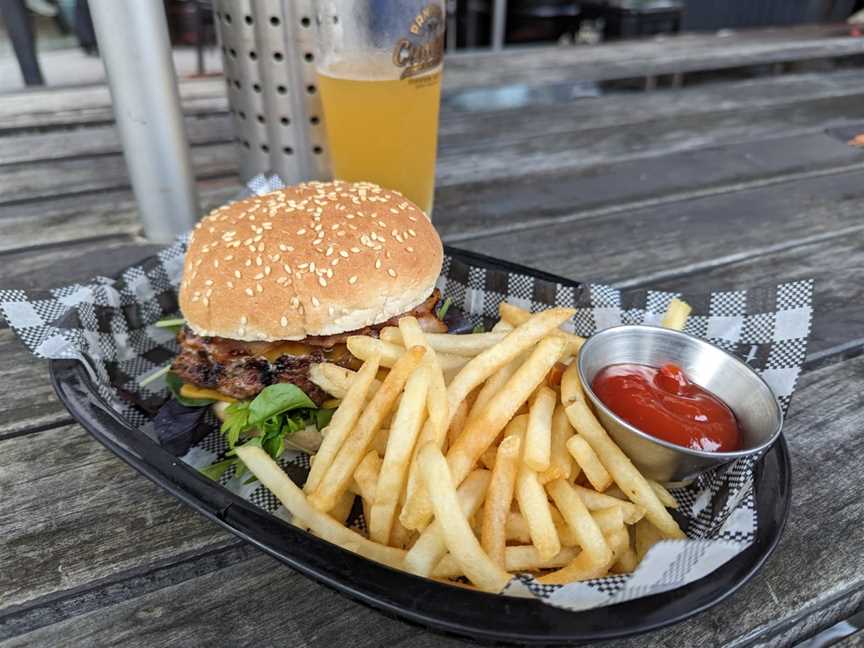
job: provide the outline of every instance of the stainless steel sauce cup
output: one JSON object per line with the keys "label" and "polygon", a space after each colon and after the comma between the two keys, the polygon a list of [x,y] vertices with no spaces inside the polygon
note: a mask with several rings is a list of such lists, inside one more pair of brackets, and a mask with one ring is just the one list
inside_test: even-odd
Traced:
{"label": "stainless steel sauce cup", "polygon": [[[700,473],[738,458],[757,453],[771,446],[780,434],[783,422],[782,412],[775,396],[763,379],[739,359],[708,342],[678,331],[652,326],[628,326],[609,328],[589,338],[581,348],[578,359],[578,369],[585,392],[600,422],[616,442],[646,477],[668,484],[681,484],[690,482]],[[719,397],[731,408],[743,430],[742,450],[730,452],[710,452],[691,449],[652,437],[615,415],[593,392],[590,385],[598,372],[607,366],[622,363],[634,363],[659,367],[667,363],[677,364],[691,380]]]}

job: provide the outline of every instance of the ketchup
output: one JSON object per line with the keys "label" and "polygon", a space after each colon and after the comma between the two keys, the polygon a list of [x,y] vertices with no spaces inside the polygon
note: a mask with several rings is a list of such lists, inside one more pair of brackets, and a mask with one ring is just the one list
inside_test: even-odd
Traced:
{"label": "ketchup", "polygon": [[707,390],[691,382],[678,365],[666,364],[659,368],[638,364],[616,364],[605,367],[594,377],[592,389],[601,401],[618,416],[641,431],[660,439],[695,450],[714,452],[734,451],[741,448],[741,429],[732,411],[724,402]]}

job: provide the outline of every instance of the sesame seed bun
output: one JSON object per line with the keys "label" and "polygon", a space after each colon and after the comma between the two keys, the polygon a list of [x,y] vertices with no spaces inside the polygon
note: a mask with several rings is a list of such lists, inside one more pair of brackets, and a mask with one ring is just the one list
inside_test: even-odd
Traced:
{"label": "sesame seed bun", "polygon": [[247,341],[300,340],[308,336],[333,335],[376,324],[414,308],[428,298],[440,273],[444,253],[439,236],[423,211],[400,194],[370,183],[311,182],[228,204],[215,210],[198,223],[189,240],[179,297],[180,307],[189,327],[198,334]]}

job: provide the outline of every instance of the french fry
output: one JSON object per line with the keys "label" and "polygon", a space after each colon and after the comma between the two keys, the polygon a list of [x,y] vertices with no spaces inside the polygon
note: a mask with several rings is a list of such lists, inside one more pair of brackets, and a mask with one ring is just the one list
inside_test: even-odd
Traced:
{"label": "french fry", "polygon": [[575,534],[555,505],[550,504],[549,507],[553,522],[556,527],[562,547],[572,547],[579,546],[578,540]]}
{"label": "french fry", "polygon": [[312,493],[319,487],[324,476],[330,467],[342,446],[354,427],[366,402],[366,398],[379,366],[378,357],[373,357],[361,367],[344,396],[340,408],[334,413],[318,451],[313,462],[303,490],[308,494]]}
{"label": "french fry", "polygon": [[616,573],[630,573],[635,570],[639,563],[638,556],[632,547],[628,546],[620,555],[610,569],[611,572]]}
{"label": "french fry", "polygon": [[481,456],[479,461],[482,466],[488,470],[492,470],[495,464],[496,457],[497,453],[497,446],[491,446],[487,448]]}
{"label": "french fry", "polygon": [[236,453],[250,471],[280,502],[292,515],[301,520],[316,535],[327,541],[340,545],[370,559],[397,569],[401,569],[405,554],[402,550],[380,545],[369,540],[340,524],[330,516],[320,512],[308,502],[301,489],[296,486],[276,462],[261,447],[245,445],[236,447]]}
{"label": "french fry", "polygon": [[566,406],[577,400],[584,400],[581,382],[578,370],[578,363],[575,359],[567,368],[562,375],[561,380],[561,402]]}
{"label": "french fry", "polygon": [[592,579],[602,577],[608,572],[609,563],[599,563],[589,554],[582,551],[569,563],[557,571],[541,576],[536,579],[539,583],[550,585],[556,584],[561,585],[572,582]]}
{"label": "french fry", "polygon": [[634,504],[628,501],[620,500],[605,493],[600,493],[578,485],[574,485],[573,488],[585,504],[588,509],[593,512],[614,506],[621,508],[625,524],[631,525],[636,523],[644,517],[645,511],[643,507]]}
{"label": "french fry", "polygon": [[408,471],[406,493],[409,497],[416,490],[419,477],[419,471],[416,459],[419,448],[429,442],[443,449],[450,420],[448,409],[447,391],[444,374],[436,353],[431,347],[416,318],[404,317],[399,320],[399,332],[402,339],[412,346],[420,346],[427,350],[422,363],[431,377],[427,394],[427,404],[428,418],[420,433],[414,448]]}
{"label": "french fry", "polygon": [[452,445],[455,440],[462,432],[468,416],[470,401],[467,399],[461,403],[450,423],[447,436],[448,441],[448,445]]}
{"label": "french fry", "polygon": [[480,388],[469,412],[468,417],[468,421],[476,417],[478,412],[482,410],[488,403],[492,396],[499,392],[506,383],[524,362],[527,358],[527,354],[521,354],[506,365],[502,367],[486,380]]}
{"label": "french fry", "polygon": [[518,502],[520,511],[527,522],[532,543],[537,549],[541,560],[548,560],[555,556],[561,549],[561,542],[551,514],[548,500],[545,492],[537,477],[537,473],[523,463],[519,467],[516,479],[515,495]]}
{"label": "french fry", "polygon": [[607,569],[612,557],[612,552],[605,540],[602,531],[571,485],[562,478],[549,483],[546,488],[568,525],[572,529],[583,552],[589,556],[586,564],[595,565],[605,564]]}
{"label": "french fry", "polygon": [[506,540],[510,542],[516,542],[524,544],[528,544],[531,542],[530,533],[527,522],[521,514],[521,513],[510,511],[507,516],[506,529]]}
{"label": "french fry", "polygon": [[[456,335],[444,333],[426,333],[426,338],[431,348],[437,352],[460,356],[473,357],[488,348],[500,342],[506,336],[506,332],[489,332],[485,333],[477,333]],[[379,333],[380,339],[390,343],[404,346],[404,337],[400,330],[394,327],[387,327]],[[409,340],[409,345],[416,344]]]}
{"label": "french fry", "polygon": [[[482,453],[490,445],[504,425],[544,378],[549,369],[557,360],[564,345],[562,341],[551,338],[540,342],[526,361],[505,384],[508,393],[500,393],[488,402],[485,417],[481,411],[475,421],[469,421],[464,432],[448,450],[448,465],[453,456],[451,471],[456,471],[456,483],[461,482]],[[501,342],[471,359],[448,386],[448,412],[453,413],[472,390],[502,366],[512,360],[549,330],[574,313],[573,309],[551,309],[532,316],[525,324],[514,330]],[[431,517],[431,507],[428,495],[420,487],[410,494],[399,519],[408,528],[423,529]],[[536,376],[541,370],[543,375]]]}
{"label": "french fry", "polygon": [[481,545],[491,559],[500,566],[505,567],[504,549],[506,544],[506,530],[508,516],[513,498],[517,474],[519,467],[519,460],[522,441],[518,435],[512,435],[503,439],[497,450],[491,478],[483,508],[482,524],[480,537]]}
{"label": "french fry", "polygon": [[428,366],[421,366],[407,380],[396,414],[393,419],[383,461],[379,475],[376,495],[368,522],[370,539],[383,544],[388,544],[392,529],[394,516],[417,438],[426,413],[426,401],[431,376]]}
{"label": "french fry", "polygon": [[354,493],[348,490],[346,490],[340,498],[335,506],[328,514],[344,526],[352,509],[356,497]]}
{"label": "french fry", "polygon": [[[402,347],[370,336],[348,336],[346,343],[349,351],[357,358],[364,361],[376,355],[380,355],[380,363],[382,367],[392,368],[406,350]],[[446,354],[438,354],[438,360],[442,370],[459,370],[467,363],[468,358]]]}
{"label": "french fry", "polygon": [[[504,567],[507,572],[516,573],[560,568],[570,562],[576,557],[576,549],[566,547],[550,560],[541,560],[536,548],[530,544],[522,546],[509,546],[505,548],[504,557]],[[432,574],[436,578],[456,578],[464,575],[457,562],[448,554],[443,557],[435,567]]]}
{"label": "french fry", "polygon": [[[356,379],[357,372],[351,370],[332,363],[324,363],[310,364],[309,375],[309,380],[337,399],[344,399],[352,382]],[[373,379],[367,394],[367,399],[371,397],[380,386],[380,380]]]}
{"label": "french fry", "polygon": [[354,472],[354,480],[359,490],[359,494],[364,501],[370,505],[374,502],[376,497],[378,477],[380,472],[382,461],[376,452],[370,451],[364,457],[358,465]]}
{"label": "french fry", "polygon": [[578,400],[565,409],[570,421],[581,437],[587,441],[614,480],[632,502],[644,508],[646,517],[668,538],[682,538],[686,537],[677,524],[660,501],[652,488],[630,460],[612,440],[594,416],[590,409],[584,401]]}
{"label": "french fry", "polygon": [[492,397],[474,419],[470,420],[464,432],[451,447],[448,453],[448,462],[457,482],[463,480],[480,456],[494,441],[520,407],[543,381],[548,371],[563,351],[564,343],[557,338],[551,337],[542,340],[524,363],[503,386],[499,392]]}
{"label": "french fry", "polygon": [[491,332],[500,332],[507,333],[513,330],[514,326],[504,320],[500,320],[492,327]]}
{"label": "french fry", "polygon": [[635,528],[635,549],[637,560],[640,562],[651,548],[656,544],[664,539],[659,530],[647,520],[643,519],[636,523]]}
{"label": "french fry", "polygon": [[382,427],[377,430],[369,447],[374,450],[379,456],[383,458],[386,452],[386,448],[390,433],[390,429]]}
{"label": "french fry", "polygon": [[[433,521],[430,525],[426,527],[405,557],[405,567],[408,571],[421,576],[429,576],[440,559],[446,554],[447,550],[437,521]],[[487,490],[491,475],[490,471],[482,470],[474,470],[458,488],[457,495],[461,509],[466,518],[470,517],[476,513],[482,503]]]}
{"label": "french fry", "polygon": [[418,457],[423,482],[431,500],[436,521],[440,527],[442,537],[449,552],[471,582],[483,590],[496,593],[501,591],[510,580],[510,575],[489,558],[472,532],[467,520],[460,507],[453,481],[447,462],[440,450],[433,444],[427,444],[422,448]]}
{"label": "french fry", "polygon": [[587,441],[577,434],[567,440],[567,448],[570,454],[579,466],[586,477],[596,491],[603,492],[612,485],[612,478],[597,456],[597,455]]}
{"label": "french fry", "polygon": [[692,310],[689,304],[675,297],[670,303],[661,321],[661,326],[667,328],[682,331]]}
{"label": "french fry", "polygon": [[677,501],[671,493],[661,484],[655,481],[649,479],[648,482],[663,505],[668,508],[677,509],[678,505]]}
{"label": "french fry", "polygon": [[404,353],[391,370],[379,389],[362,412],[354,428],[345,440],[315,491],[310,494],[309,501],[318,509],[325,512],[331,509],[340,495],[346,489],[357,466],[366,453],[375,433],[393,406],[409,376],[420,363],[425,352],[422,347],[413,347]]}
{"label": "french fry", "polygon": [[[503,301],[499,306],[499,314],[501,319],[516,327],[521,326],[533,315],[528,311],[512,304]],[[577,354],[579,350],[585,341],[582,337],[566,332],[557,328],[549,334],[566,340],[567,344],[566,352],[561,357],[565,357]]]}
{"label": "french fry", "polygon": [[543,472],[550,467],[552,417],[556,405],[557,395],[554,390],[542,384],[538,389],[534,400],[530,406],[523,456],[523,460],[527,466],[536,472]]}
{"label": "french fry", "polygon": [[624,526],[624,518],[623,509],[619,506],[613,506],[606,508],[597,510],[590,513],[595,522],[605,536],[606,535]]}
{"label": "french fry", "polygon": [[546,470],[539,474],[540,482],[544,484],[559,478],[569,479],[576,469],[567,448],[566,442],[575,434],[562,405],[557,405],[553,414],[551,428],[550,455],[550,467]]}
{"label": "french fry", "polygon": [[391,546],[403,549],[409,546],[413,540],[416,534],[416,532],[407,529],[399,523],[398,518],[393,521],[389,545]]}

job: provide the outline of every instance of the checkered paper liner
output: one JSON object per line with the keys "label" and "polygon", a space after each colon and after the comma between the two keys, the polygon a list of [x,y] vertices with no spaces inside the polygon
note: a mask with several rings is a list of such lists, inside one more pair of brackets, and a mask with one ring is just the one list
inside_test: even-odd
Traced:
{"label": "checkered paper liner", "polygon": [[[444,296],[479,324],[496,320],[498,305],[504,300],[535,311],[554,305],[576,308],[576,316],[564,326],[583,337],[618,324],[658,324],[673,297],[683,297],[694,308],[684,331],[710,341],[744,359],[772,387],[784,410],[788,407],[805,355],[811,324],[812,281],[801,281],[763,288],[698,295],[644,290],[624,290],[589,283],[576,287],[508,271],[481,262],[469,263],[456,256],[446,256],[438,285]],[[178,351],[172,332],[153,325],[161,318],[177,313],[177,295],[186,245],[185,236],[155,256],[125,270],[117,280],[98,276],[87,283],[40,291],[0,290],[0,313],[26,346],[39,358],[78,359],[87,367],[103,399],[131,424],[153,439],[152,413],[165,398],[165,386],[161,379],[142,387],[139,380],[166,365]],[[541,585],[529,575],[514,577],[504,594],[536,598],[553,605],[578,611],[613,604],[677,588],[709,574],[748,547],[755,538],[757,522],[753,484],[754,459],[748,457],[703,476],[689,486],[674,491],[689,540],[664,541],[654,546],[634,573],[560,586]],[[248,485],[228,472],[220,480],[223,486],[261,507],[286,519],[290,517],[268,490],[255,481]],[[201,469],[222,458],[227,448],[214,423],[213,431],[181,458],[188,464]],[[291,476],[300,481],[309,467],[308,456],[288,450],[280,461]],[[253,190],[261,194],[274,185],[261,180]],[[132,392],[143,408],[121,395]],[[353,523],[361,532],[366,530],[361,516]]]}

